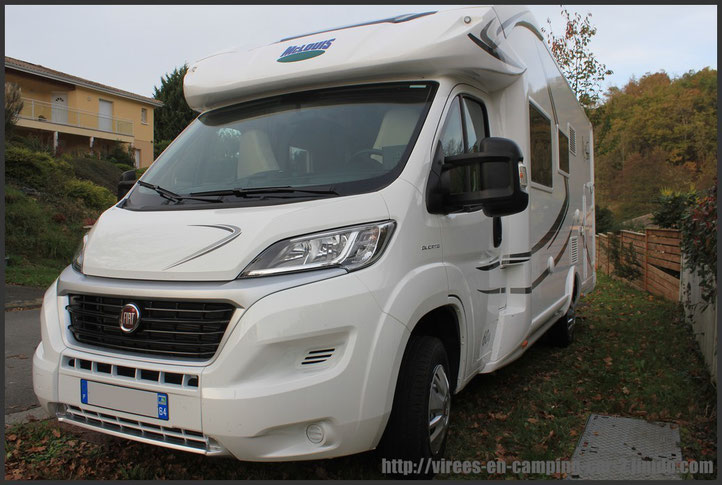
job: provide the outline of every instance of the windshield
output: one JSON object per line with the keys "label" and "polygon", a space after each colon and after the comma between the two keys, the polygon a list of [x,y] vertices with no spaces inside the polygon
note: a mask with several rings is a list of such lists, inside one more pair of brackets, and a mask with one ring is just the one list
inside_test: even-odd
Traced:
{"label": "windshield", "polygon": [[374,191],[390,183],[401,172],[420,130],[437,86],[431,82],[406,82],[330,89],[290,94],[215,110],[201,115],[181,134],[155,162],[134,188],[123,207],[130,209],[217,208],[223,205],[265,205]]}

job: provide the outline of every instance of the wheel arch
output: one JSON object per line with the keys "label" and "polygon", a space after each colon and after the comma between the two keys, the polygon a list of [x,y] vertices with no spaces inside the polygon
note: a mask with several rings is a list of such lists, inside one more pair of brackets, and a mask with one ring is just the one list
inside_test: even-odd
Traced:
{"label": "wheel arch", "polygon": [[416,323],[411,331],[411,335],[428,336],[438,338],[444,346],[450,366],[451,380],[454,392],[458,388],[459,376],[464,374],[464,354],[463,350],[466,339],[465,330],[463,324],[463,311],[458,300],[451,298],[447,304],[434,308],[423,315]]}

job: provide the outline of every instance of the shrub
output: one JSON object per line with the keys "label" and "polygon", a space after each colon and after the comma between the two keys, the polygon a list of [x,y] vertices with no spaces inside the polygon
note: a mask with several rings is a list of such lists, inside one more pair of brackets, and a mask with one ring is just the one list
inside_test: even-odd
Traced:
{"label": "shrub", "polygon": [[11,132],[18,118],[19,114],[23,107],[23,102],[21,98],[21,91],[18,85],[14,83],[5,82],[5,101],[4,105],[5,109],[5,130],[6,136]]}
{"label": "shrub", "polygon": [[66,196],[82,200],[86,207],[93,209],[103,210],[111,206],[117,201],[115,196],[111,191],[104,187],[99,186],[87,180],[82,180],[72,179],[67,181],[64,187]]}
{"label": "shrub", "polygon": [[52,156],[53,153],[53,146],[51,141],[46,137],[42,137],[37,135],[31,134],[21,136],[14,133],[9,139],[9,143],[14,146],[23,147],[29,149],[34,152],[42,152]]}
{"label": "shrub", "polygon": [[106,150],[102,155],[102,158],[117,164],[130,165],[132,170],[132,166],[134,163],[134,157],[130,145],[126,146],[119,142],[115,142],[110,149]]}
{"label": "shrub", "polygon": [[108,161],[85,157],[72,157],[69,161],[77,178],[90,181],[97,185],[104,187],[113,192],[117,191],[117,187],[122,171],[116,164]]}
{"label": "shrub", "polygon": [[121,173],[124,172],[128,171],[135,170],[135,167],[130,165],[117,163],[119,164],[115,164],[117,168],[121,169]]}
{"label": "shrub", "polygon": [[689,205],[688,210],[683,216],[679,225],[681,233],[681,250],[690,268],[700,276],[700,284],[704,307],[714,302],[716,294],[717,246],[717,179],[715,183],[699,201]]}
{"label": "shrub", "polygon": [[619,232],[609,239],[609,252],[610,258],[613,262],[614,266],[614,273],[618,276],[629,280],[633,280],[641,277],[641,271],[636,259],[636,253],[631,242],[628,245],[624,245],[621,240],[621,234]]}
{"label": "shrub", "polygon": [[171,142],[173,140],[160,140],[162,141],[157,141],[155,142],[153,147],[154,153],[154,159],[158,157],[167,147]]}
{"label": "shrub", "polygon": [[51,178],[58,175],[57,171],[60,167],[53,157],[46,153],[30,151],[30,149],[17,146],[7,146],[5,152],[5,158],[6,162],[5,171],[6,179],[13,182],[38,189],[42,189],[46,188]]}
{"label": "shrub", "polygon": [[5,219],[6,229],[11,229],[6,231],[6,242],[9,247],[13,238],[35,238],[45,226],[45,213],[40,205],[34,200],[17,189],[13,187],[6,186],[5,199],[6,204],[5,211]]}
{"label": "shrub", "polygon": [[696,202],[697,196],[695,192],[687,192],[675,191],[668,189],[662,189],[655,200],[658,205],[656,210],[653,213],[653,222],[663,228],[673,228],[677,229],[684,215],[689,207]]}
{"label": "shrub", "polygon": [[617,228],[618,224],[615,220],[614,215],[610,209],[606,207],[595,206],[595,224],[597,233],[601,233],[614,232]]}

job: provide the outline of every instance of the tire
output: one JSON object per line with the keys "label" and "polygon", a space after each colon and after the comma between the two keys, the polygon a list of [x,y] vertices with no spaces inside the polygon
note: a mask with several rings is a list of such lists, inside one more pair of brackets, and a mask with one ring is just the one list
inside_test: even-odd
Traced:
{"label": "tire", "polygon": [[411,336],[405,351],[397,383],[392,411],[378,450],[384,458],[410,460],[416,464],[424,462],[424,469],[417,470],[401,478],[429,478],[433,476],[433,472],[425,470],[425,464],[430,460],[437,460],[443,457],[448,437],[449,416],[453,383],[449,382],[450,371],[447,354],[441,340],[427,336]]}
{"label": "tire", "polygon": [[574,341],[574,332],[576,325],[576,307],[578,298],[574,298],[568,310],[548,331],[548,342],[553,345],[559,347],[567,347]]}

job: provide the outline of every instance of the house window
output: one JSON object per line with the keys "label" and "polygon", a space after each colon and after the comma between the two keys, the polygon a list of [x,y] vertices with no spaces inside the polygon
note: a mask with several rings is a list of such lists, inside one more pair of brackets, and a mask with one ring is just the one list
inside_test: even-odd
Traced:
{"label": "house window", "polygon": [[547,187],[552,187],[552,164],[551,121],[540,110],[530,103],[529,108],[530,131],[531,171],[531,181]]}
{"label": "house window", "polygon": [[136,168],[140,168],[141,160],[141,150],[139,149],[134,149],[134,167]]}
{"label": "house window", "polygon": [[141,123],[146,124],[147,124],[147,109],[145,108],[141,108]]}
{"label": "house window", "polygon": [[569,139],[563,132],[559,131],[559,169],[565,173],[565,174],[569,174]]}

